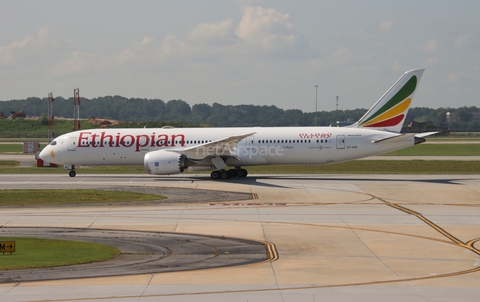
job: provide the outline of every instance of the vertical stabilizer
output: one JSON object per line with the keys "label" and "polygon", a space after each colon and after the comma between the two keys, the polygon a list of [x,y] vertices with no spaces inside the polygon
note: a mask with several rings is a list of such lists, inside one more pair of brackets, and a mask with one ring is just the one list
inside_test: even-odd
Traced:
{"label": "vertical stabilizer", "polygon": [[349,127],[367,128],[400,133],[401,129],[411,104],[414,95],[424,71],[424,69],[418,69],[405,72],[400,78],[365,114],[361,117],[359,121]]}

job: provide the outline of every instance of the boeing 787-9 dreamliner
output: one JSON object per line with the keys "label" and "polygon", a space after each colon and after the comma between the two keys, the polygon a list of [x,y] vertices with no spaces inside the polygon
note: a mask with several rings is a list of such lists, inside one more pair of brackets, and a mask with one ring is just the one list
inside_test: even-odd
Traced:
{"label": "boeing 787-9 dreamliner", "polygon": [[180,173],[186,170],[193,171],[211,171],[211,179],[227,179],[233,177],[246,177],[248,173],[244,167],[256,165],[309,164],[328,164],[352,160],[388,152],[408,147],[425,141],[424,137],[436,133],[402,134],[400,132],[424,69],[407,71],[356,123],[346,127],[272,127],[216,128],[177,128],[167,127],[151,129],[102,129],[80,130],[59,136],[41,151],[39,157],[45,161],[67,166],[71,178],[76,175],[75,167],[81,165],[144,165],[146,172],[153,175],[167,175]]}

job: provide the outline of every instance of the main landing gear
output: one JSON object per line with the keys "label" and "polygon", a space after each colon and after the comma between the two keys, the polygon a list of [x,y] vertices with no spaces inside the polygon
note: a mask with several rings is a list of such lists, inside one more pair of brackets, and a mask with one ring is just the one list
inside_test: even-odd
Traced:
{"label": "main landing gear", "polygon": [[221,170],[220,171],[216,170],[211,172],[211,178],[216,180],[217,179],[229,179],[233,177],[245,177],[248,175],[248,171],[245,169],[239,168],[235,168],[237,169]]}
{"label": "main landing gear", "polygon": [[72,164],[69,174],[70,177],[75,177],[76,175],[75,166],[73,165]]}

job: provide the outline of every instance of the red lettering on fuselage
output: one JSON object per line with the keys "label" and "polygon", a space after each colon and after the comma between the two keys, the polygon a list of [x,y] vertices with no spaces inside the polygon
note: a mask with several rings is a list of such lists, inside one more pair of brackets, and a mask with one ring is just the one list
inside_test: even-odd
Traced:
{"label": "red lettering on fuselage", "polygon": [[300,133],[299,135],[301,139],[310,138],[325,138],[327,139],[331,137],[332,135],[332,133]]}
{"label": "red lettering on fuselage", "polygon": [[[88,140],[90,136],[91,132],[80,132],[80,133],[77,146],[80,147],[87,147],[89,146],[89,142]],[[84,136],[85,134],[85,138]]]}
{"label": "red lettering on fuselage", "polygon": [[185,134],[174,134],[170,135],[166,134],[157,134],[153,132],[150,134],[141,134],[137,135],[117,133],[115,136],[108,134],[104,131],[100,133],[81,131],[78,137],[78,147],[127,147],[125,148],[134,147],[136,152],[139,152],[144,149],[148,149],[148,147],[166,147],[185,146]]}

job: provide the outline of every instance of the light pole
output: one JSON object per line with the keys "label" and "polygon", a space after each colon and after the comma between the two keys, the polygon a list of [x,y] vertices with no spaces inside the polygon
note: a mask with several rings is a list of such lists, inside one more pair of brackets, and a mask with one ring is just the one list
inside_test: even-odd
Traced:
{"label": "light pole", "polygon": [[314,123],[316,127],[317,124],[317,103],[318,89],[318,85],[315,85],[316,89],[316,96],[315,111],[315,121]]}

